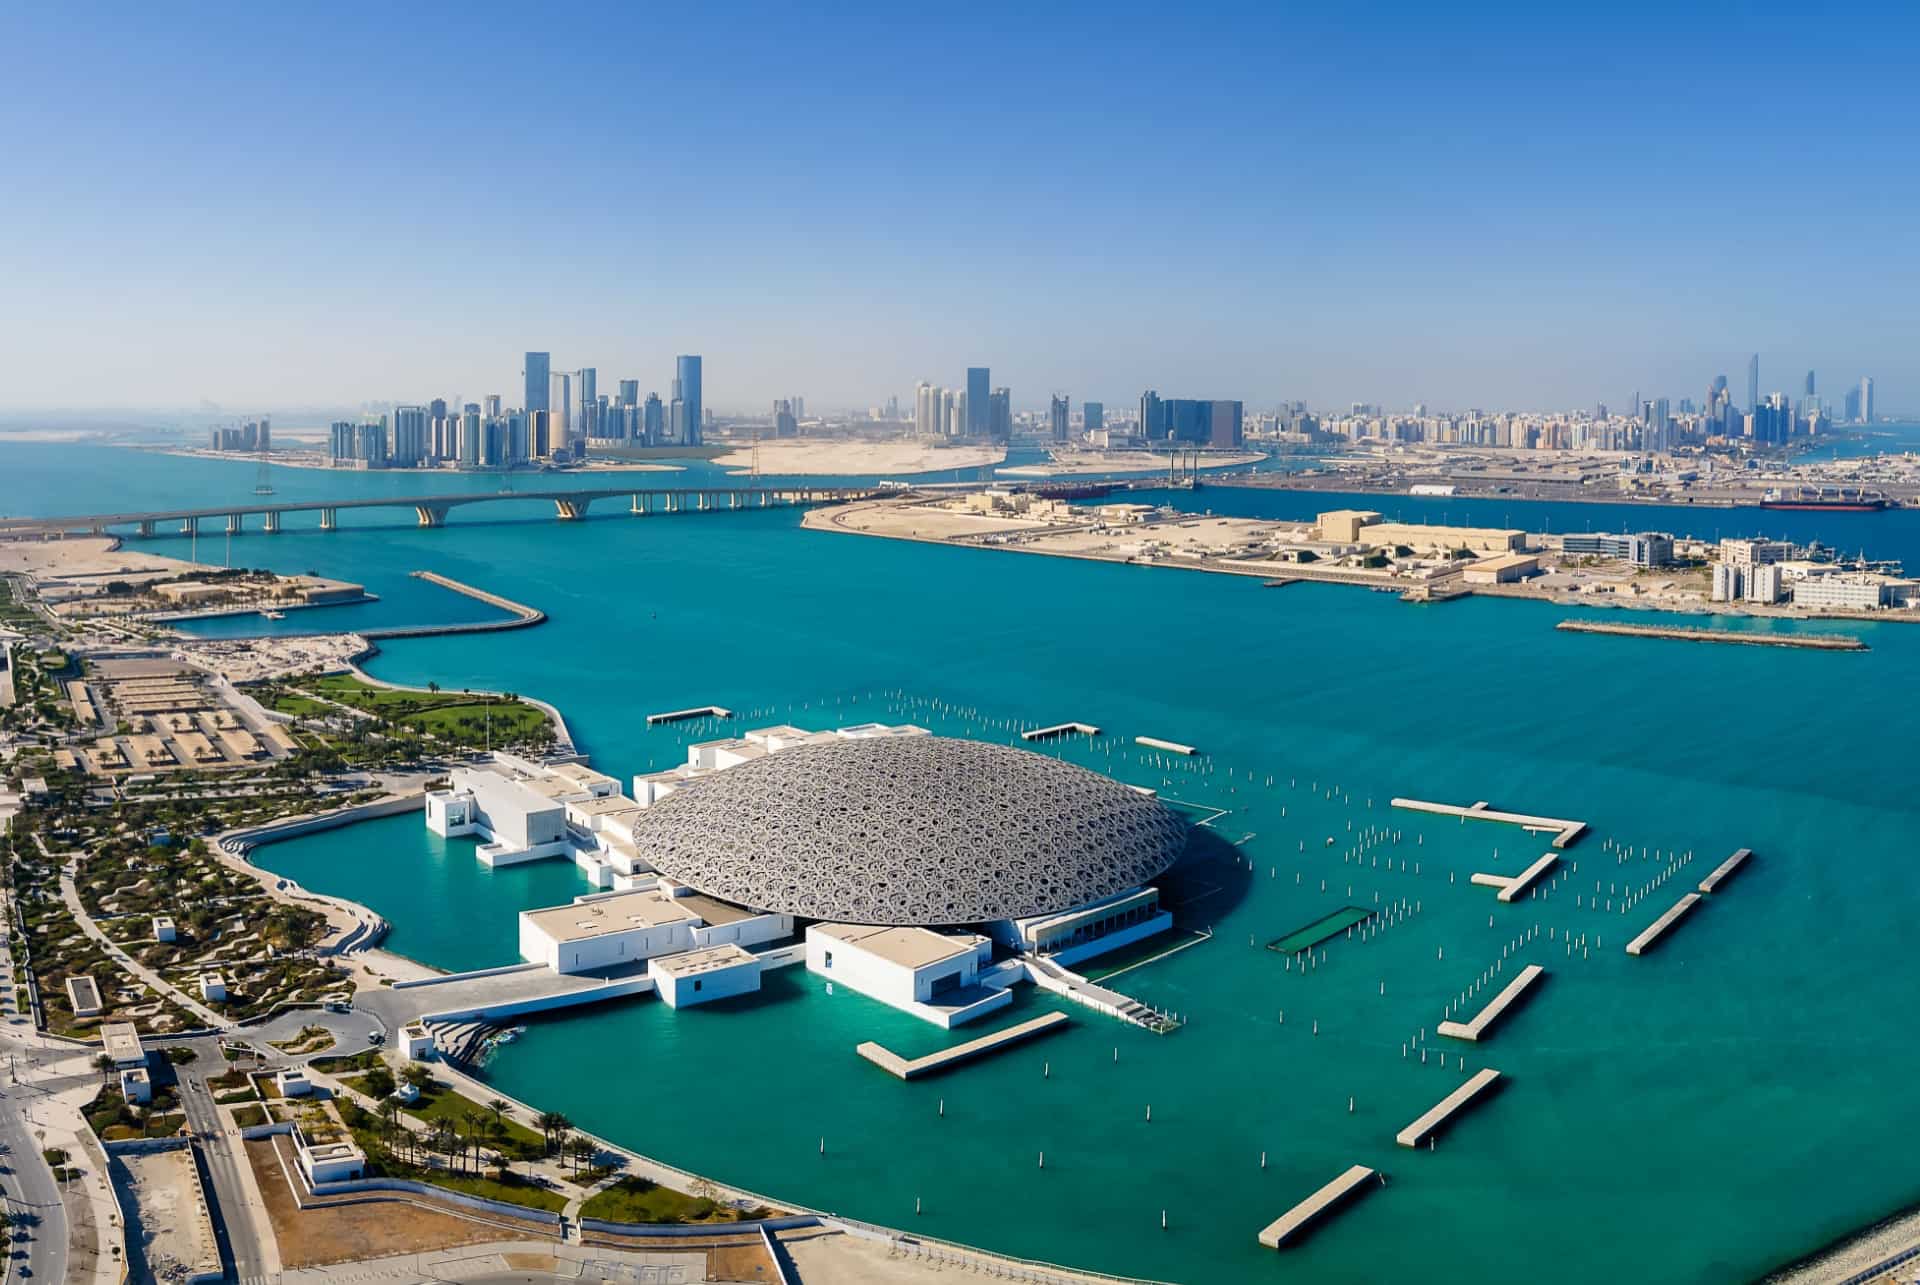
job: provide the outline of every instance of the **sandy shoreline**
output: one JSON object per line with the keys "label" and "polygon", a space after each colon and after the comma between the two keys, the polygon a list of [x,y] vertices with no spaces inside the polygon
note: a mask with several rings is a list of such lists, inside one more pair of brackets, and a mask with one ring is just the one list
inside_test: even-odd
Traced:
{"label": "sandy shoreline", "polygon": [[[761,443],[758,448],[760,473],[768,475],[838,475],[843,474],[924,473],[976,468],[1000,463],[1005,457],[1005,449],[995,446],[943,446],[915,440],[861,441],[789,439]],[[754,448],[743,446],[717,458],[714,463],[737,474],[753,467]]]}

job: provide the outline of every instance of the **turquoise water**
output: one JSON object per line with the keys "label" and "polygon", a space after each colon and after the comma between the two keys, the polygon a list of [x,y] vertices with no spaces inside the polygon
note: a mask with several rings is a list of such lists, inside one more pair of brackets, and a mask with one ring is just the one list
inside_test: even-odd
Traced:
{"label": "turquoise water", "polygon": [[[376,908],[392,924],[384,948],[453,972],[518,962],[516,909],[563,903],[593,890],[571,862],[547,861],[490,869],[476,859],[474,839],[444,839],[427,830],[417,813],[370,821],[256,848],[254,863],[316,891],[347,895]],[[368,875],[378,874],[378,891],[368,890]]]}
{"label": "turquoise water", "polygon": [[[396,623],[441,593],[404,575],[424,566],[543,608],[551,620],[532,631],[390,644],[373,668],[393,680],[511,688],[557,702],[598,766],[622,775],[675,761],[710,728],[646,729],[646,712],[717,702],[756,719],[825,726],[875,715],[1004,740],[1019,726],[1083,719],[1111,733],[1057,751],[1225,814],[1210,829],[1251,868],[1213,860],[1178,892],[1184,931],[1212,929],[1212,939],[1116,978],[1117,987],[1189,1019],[1159,1038],[1075,1008],[1068,1032],[941,1079],[903,1085],[854,1057],[861,1039],[923,1053],[947,1037],[882,1006],[788,971],[757,1000],[676,1014],[644,1002],[539,1023],[488,1068],[498,1085],[645,1152],[778,1197],[1039,1258],[1184,1281],[1327,1281],[1740,1280],[1920,1196],[1909,1153],[1920,1112],[1901,1074],[1920,1044],[1910,1024],[1913,794],[1902,701],[1920,664],[1920,628],[1849,624],[1874,650],[1850,656],[1556,634],[1564,608],[1487,600],[1415,608],[1384,595],[803,532],[785,511],[693,518],[377,529],[236,539],[247,563],[341,575],[379,587]],[[555,895],[434,853],[407,818],[262,851],[266,864],[420,926],[400,949],[447,968],[510,959],[512,911],[578,887],[571,867],[549,864]],[[1496,804],[1594,823],[1546,899],[1499,907],[1468,873],[1518,870],[1542,848],[1516,830],[1388,812],[1393,794]],[[1545,963],[1548,983],[1461,1067],[1401,1055],[1470,984],[1535,926],[1502,967]],[[1920,515],[1677,514],[1594,506],[1607,525],[1680,525],[1681,518],[1780,532],[1811,517],[1836,540],[1920,565]],[[1277,1259],[1253,1243],[1259,1227],[1353,1162],[1382,1167],[1393,1183]],[[1371,905],[1418,904],[1365,943],[1336,939],[1306,975],[1263,943],[1343,905]],[[1491,1064],[1512,1082],[1426,1153],[1396,1148],[1391,1135],[1474,1070]],[[1623,943],[1738,845],[1757,858],[1652,955],[1630,960]],[[1616,863],[1606,841],[1698,856],[1627,914],[1587,906],[1595,881],[1641,888],[1665,858]],[[1334,506],[1340,498],[1215,489],[1178,498],[1223,512]],[[1402,510],[1483,522],[1493,501],[1394,502]],[[1128,748],[1137,733],[1200,745],[1202,760],[1166,760]],[[1402,833],[1344,861],[1371,826]]]}

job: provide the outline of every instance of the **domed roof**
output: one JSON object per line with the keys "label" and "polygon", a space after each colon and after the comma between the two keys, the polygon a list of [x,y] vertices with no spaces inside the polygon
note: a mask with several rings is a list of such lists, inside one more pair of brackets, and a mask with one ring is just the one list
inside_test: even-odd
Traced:
{"label": "domed roof", "polygon": [[668,877],[721,899],[801,917],[875,925],[953,925],[1058,912],[1139,886],[1173,865],[1187,845],[1187,824],[1167,805],[1096,772],[1021,749],[927,735],[846,740],[791,748],[691,781],[643,812],[632,828],[639,853]]}

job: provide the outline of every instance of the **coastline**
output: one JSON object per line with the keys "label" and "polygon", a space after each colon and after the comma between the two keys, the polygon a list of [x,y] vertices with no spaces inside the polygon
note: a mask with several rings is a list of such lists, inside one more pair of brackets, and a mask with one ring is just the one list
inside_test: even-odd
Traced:
{"label": "coastline", "polygon": [[[1437,476],[1430,481],[1388,485],[1345,473],[1269,472],[1207,476],[1205,485],[1251,490],[1279,490],[1428,498],[1494,500],[1548,504],[1565,503],[1684,508],[1720,511],[1751,510],[1771,512],[1794,511],[1767,507],[1760,496],[1643,494],[1598,491],[1587,487],[1569,487],[1566,493],[1529,494],[1516,491],[1466,486],[1452,478]],[[1414,486],[1445,486],[1456,488],[1444,496],[1415,496]],[[1911,506],[1895,502],[1879,512],[1895,512]]]}
{"label": "coastline", "polygon": [[[898,531],[880,531],[844,525],[836,518],[866,506],[898,503],[889,499],[828,506],[807,511],[802,517],[802,529],[928,544],[952,548],[1097,562],[1113,565],[1237,576],[1281,583],[1318,583],[1383,592],[1417,593],[1425,582],[1380,577],[1364,580],[1360,572],[1334,571],[1316,572],[1312,567],[1286,563],[1259,563],[1221,559],[1145,559],[1081,550],[1045,549],[1010,543],[994,543]],[[1448,598],[1482,597],[1528,601],[1564,607],[1684,616],[1703,616],[1809,623],[1827,621],[1857,623],[1920,624],[1920,613],[1795,612],[1785,607],[1766,612],[1749,603],[1703,601],[1681,605],[1656,602],[1597,598],[1531,589],[1523,585],[1453,585]]]}
{"label": "coastline", "polygon": [[514,476],[571,475],[602,473],[686,471],[683,464],[645,462],[608,462],[591,458],[579,465],[565,469],[497,468],[461,469],[411,469],[397,468],[362,470],[334,468],[319,451],[270,452],[265,456],[242,452],[222,452],[204,448],[133,443],[113,443],[131,449],[189,459],[201,460],[253,462],[274,468],[333,473],[446,473],[465,476],[510,475]]}

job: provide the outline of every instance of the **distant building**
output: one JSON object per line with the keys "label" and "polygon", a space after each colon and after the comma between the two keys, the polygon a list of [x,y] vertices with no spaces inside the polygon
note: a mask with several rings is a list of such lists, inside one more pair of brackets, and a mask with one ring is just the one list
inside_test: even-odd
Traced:
{"label": "distant building", "polygon": [[1588,556],[1615,559],[1641,567],[1661,567],[1671,564],[1673,557],[1673,539],[1665,533],[1646,532],[1635,534],[1569,534],[1563,537],[1562,554],[1569,557]]}
{"label": "distant building", "polygon": [[1888,582],[1880,577],[1861,574],[1835,574],[1805,577],[1793,585],[1792,598],[1794,606],[1818,610],[1871,610],[1881,608],[1887,601],[1886,587]]}
{"label": "distant building", "polygon": [[992,391],[989,400],[989,413],[987,419],[988,436],[995,442],[1006,442],[1011,436],[1012,424],[1010,388],[1002,387]]}
{"label": "distant building", "polygon": [[791,401],[779,400],[774,403],[774,434],[776,438],[795,437],[798,432],[798,421],[794,413]]}
{"label": "distant building", "polygon": [[1781,566],[1777,564],[1760,564],[1752,567],[1746,576],[1745,597],[1747,601],[1764,604],[1775,604],[1783,599],[1783,575]]}
{"label": "distant building", "polygon": [[524,387],[524,408],[528,413],[551,410],[551,358],[549,352],[526,352],[523,363]]}
{"label": "distant building", "polygon": [[965,437],[980,438],[993,436],[991,415],[990,367],[969,367],[966,373],[966,393],[968,401],[968,412],[965,427]]}
{"label": "distant building", "polygon": [[1859,422],[1863,424],[1872,424],[1875,416],[1875,393],[1874,380],[1870,377],[1863,377],[1860,382],[1858,395],[1859,405]]}
{"label": "distant building", "polygon": [[1759,403],[1759,362],[1758,353],[1750,355],[1747,373],[1747,406],[1750,411],[1758,407]]}
{"label": "distant building", "polygon": [[681,355],[676,358],[675,400],[681,403],[685,435],[678,440],[681,445],[700,445],[702,428],[706,420],[704,413],[702,357],[698,355]]}
{"label": "distant building", "polygon": [[1083,404],[1083,430],[1090,436],[1104,431],[1104,404],[1096,401],[1088,401]]}
{"label": "distant building", "polygon": [[1049,420],[1051,440],[1056,443],[1066,443],[1069,438],[1069,399],[1063,395],[1054,395],[1050,402]]}

